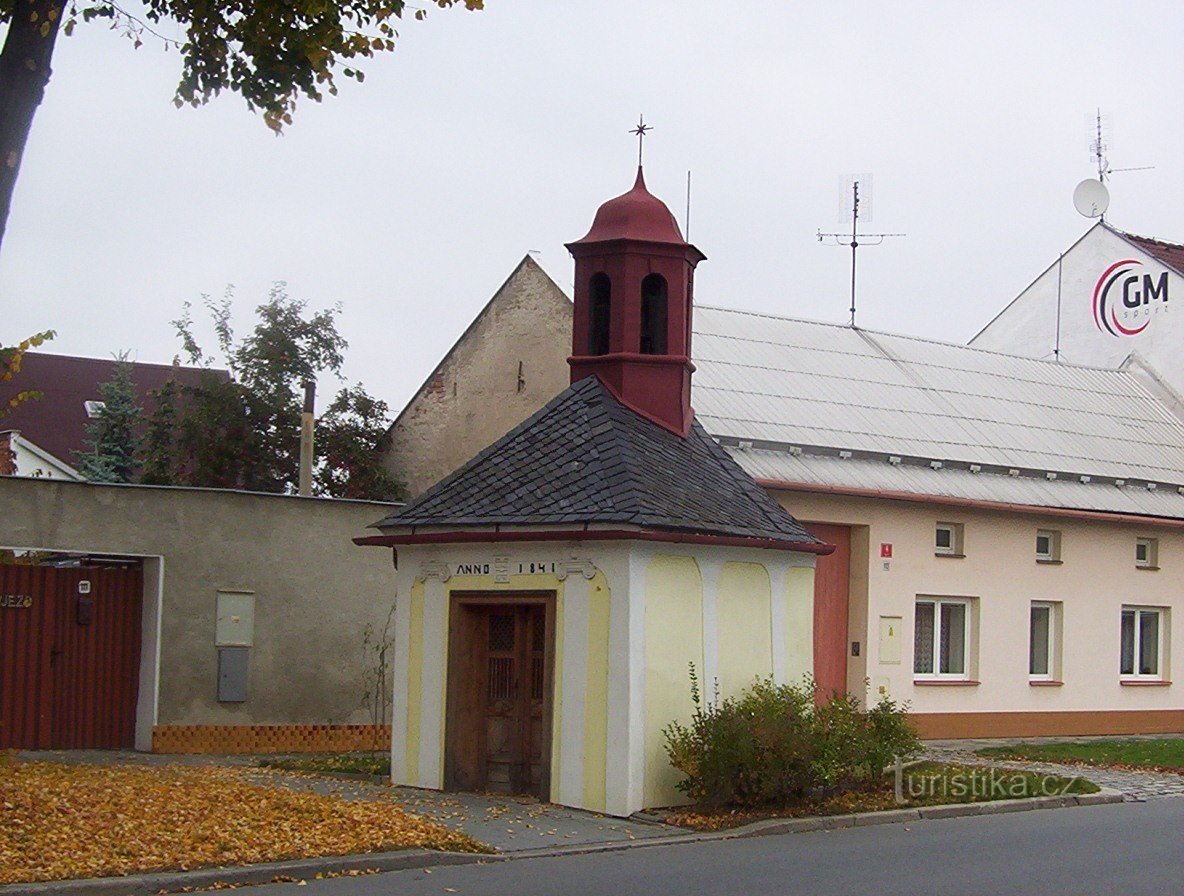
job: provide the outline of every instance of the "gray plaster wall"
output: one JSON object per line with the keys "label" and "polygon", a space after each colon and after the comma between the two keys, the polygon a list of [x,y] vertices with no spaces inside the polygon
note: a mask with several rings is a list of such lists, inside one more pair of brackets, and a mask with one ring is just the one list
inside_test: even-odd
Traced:
{"label": "gray plaster wall", "polygon": [[[153,603],[160,597],[159,685],[155,725],[368,724],[372,719],[363,707],[364,633],[367,624],[382,629],[396,595],[391,550],[356,546],[350,540],[391,510],[391,504],[209,490],[111,485],[0,477],[0,546],[145,556],[145,646],[153,646]],[[216,600],[219,589],[255,592],[254,645],[251,649],[248,699],[243,704],[217,702]],[[141,674],[141,698],[152,688],[152,660],[148,657]]]}
{"label": "gray plaster wall", "polygon": [[569,385],[570,373],[566,361],[571,348],[572,302],[532,258],[527,255],[472,323],[390,427],[383,465],[406,486],[410,497],[415,497],[526,419]]}

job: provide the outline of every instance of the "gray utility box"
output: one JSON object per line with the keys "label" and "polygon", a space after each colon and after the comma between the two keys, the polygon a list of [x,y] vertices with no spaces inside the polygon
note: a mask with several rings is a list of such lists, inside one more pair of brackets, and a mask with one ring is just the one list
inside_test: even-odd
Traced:
{"label": "gray utility box", "polygon": [[218,702],[245,702],[247,698],[250,647],[219,647],[218,652]]}

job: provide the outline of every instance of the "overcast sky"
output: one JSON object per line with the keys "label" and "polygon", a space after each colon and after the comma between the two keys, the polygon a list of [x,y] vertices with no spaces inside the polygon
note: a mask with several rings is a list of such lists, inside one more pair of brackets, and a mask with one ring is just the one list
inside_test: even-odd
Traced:
{"label": "overcast sky", "polygon": [[841,180],[852,173],[874,173],[873,230],[908,234],[860,253],[860,323],[866,327],[961,342],[968,339],[1089,226],[1070,202],[1075,183],[1096,173],[1088,154],[1086,119],[1099,105],[1107,118],[1113,167],[1155,165],[1155,170],[1114,174],[1109,221],[1130,232],[1183,241],[1184,11],[1178,0],[1156,3],[704,3],[685,0],[489,0],[485,12],[433,10],[425,22],[405,22],[396,51],[368,64],[364,85],[342,80],[341,96],[298,108],[295,124],[278,139],[231,94],[197,111],[171,106],[179,60],[148,40],[138,51],[100,25],[81,26],[58,46],[53,77],[34,127],[0,258],[1,344],[50,326],[59,332],[51,351],[101,357],[127,349],[140,361],[168,362],[180,349],[169,323],[184,303],[235,285],[238,329],[245,332],[273,280],[317,308],[341,302],[340,329],[350,343],[345,372],[398,410],[528,250],[570,295],[571,263],[562,244],[584,235],[599,203],[630,188],[637,144],[627,132],[641,111],[655,128],[645,142],[647,183],[683,220],[686,171],[693,171],[691,238],[709,257],[698,269],[696,296],[701,303],[837,322],[846,321],[849,253],[817,242],[816,230],[840,230]]}

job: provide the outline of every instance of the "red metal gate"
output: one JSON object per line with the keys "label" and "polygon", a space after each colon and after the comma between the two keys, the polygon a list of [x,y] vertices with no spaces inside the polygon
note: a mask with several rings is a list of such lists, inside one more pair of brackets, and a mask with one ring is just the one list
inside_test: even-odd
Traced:
{"label": "red metal gate", "polygon": [[135,712],[138,687],[143,576],[140,566],[60,568],[0,564],[0,748],[57,749],[134,747]]}

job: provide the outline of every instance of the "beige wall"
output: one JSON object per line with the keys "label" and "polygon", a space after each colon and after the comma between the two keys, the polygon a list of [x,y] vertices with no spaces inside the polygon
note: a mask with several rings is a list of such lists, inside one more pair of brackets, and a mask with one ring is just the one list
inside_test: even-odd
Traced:
{"label": "beige wall", "polygon": [[644,807],[686,802],[674,785],[680,777],[669,764],[662,732],[673,720],[689,724],[693,710],[688,667],[692,662],[706,693],[708,682],[721,681],[721,696],[733,696],[759,676],[794,682],[808,668],[812,651],[813,556],[800,554],[725,547],[601,541],[580,543],[530,542],[402,547],[399,551],[398,592],[403,595],[397,612],[392,772],[395,782],[430,788],[443,787],[449,595],[453,592],[555,591],[556,597],[554,709],[552,722],[551,797],[553,802],[624,816]]}
{"label": "beige wall", "polygon": [[523,421],[567,387],[569,380],[568,358],[571,340],[572,303],[531,257],[526,256],[392,425],[383,460],[387,469],[407,486],[410,497],[415,497]]}
{"label": "beige wall", "polygon": [[[120,486],[0,477],[0,546],[145,556],[145,621],[142,634],[141,716],[136,741],[145,749],[143,726],[178,725],[363,724],[371,720],[362,707],[363,632],[367,624],[382,628],[394,598],[390,551],[353,546],[351,539],[390,510],[390,505],[207,490]],[[249,695],[245,704],[217,702],[216,595],[220,588],[255,592],[254,646],[250,658]],[[157,642],[159,646],[158,699],[150,700],[157,678]],[[159,643],[155,638],[159,602]]]}
{"label": "beige wall", "polygon": [[[865,626],[863,657],[873,691],[883,686],[895,699],[909,701],[915,713],[1078,713],[1102,710],[1167,711],[1184,709],[1183,681],[1166,686],[1123,686],[1119,673],[1120,612],[1123,604],[1167,607],[1170,611],[1169,641],[1182,646],[1180,627],[1184,621],[1184,529],[1133,523],[1071,519],[1059,516],[958,508],[934,504],[777,491],[776,498],[799,519],[858,526],[853,541],[851,638]],[[913,674],[914,605],[918,595],[969,597],[977,605],[972,674],[978,685],[918,685]],[[1032,686],[1028,674],[1029,612],[1033,600],[1061,602],[1063,628],[1060,686]],[[964,558],[934,556],[934,527],[939,520],[964,526]],[[886,663],[880,654],[879,617],[901,617],[903,628],[900,664]],[[1061,564],[1037,564],[1034,538],[1038,528],[1062,532]],[[1135,568],[1135,538],[1159,538],[1159,570]],[[1184,648],[1169,649],[1164,679],[1180,677]],[[880,558],[880,545],[892,544],[892,559]]]}

